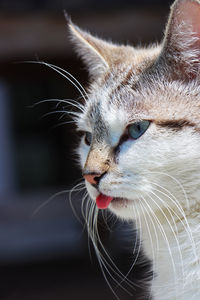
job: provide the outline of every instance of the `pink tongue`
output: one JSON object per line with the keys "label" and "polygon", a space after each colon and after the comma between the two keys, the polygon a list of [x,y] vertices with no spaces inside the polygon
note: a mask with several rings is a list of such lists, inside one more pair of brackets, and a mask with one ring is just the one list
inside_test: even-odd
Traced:
{"label": "pink tongue", "polygon": [[102,209],[106,209],[109,205],[113,198],[113,197],[106,196],[102,194],[100,194],[96,199],[96,203],[98,207],[98,208]]}

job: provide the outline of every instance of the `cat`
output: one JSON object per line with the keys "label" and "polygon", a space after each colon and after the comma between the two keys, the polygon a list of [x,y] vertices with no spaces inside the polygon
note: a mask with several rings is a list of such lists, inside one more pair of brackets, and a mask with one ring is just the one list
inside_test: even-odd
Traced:
{"label": "cat", "polygon": [[138,48],[111,43],[94,36],[75,25],[69,20],[69,26],[71,39],[78,54],[86,65],[90,78],[90,84],[88,90],[82,92],[85,101],[76,119],[78,130],[85,132],[77,149],[86,187],[93,204],[100,209],[108,209],[122,220],[132,220],[136,222],[141,238],[144,251],[148,258],[152,261],[154,274],[151,289],[152,300],[177,300],[200,299],[200,0],[176,0],[172,6],[164,36],[163,41],[159,44],[144,48]]}

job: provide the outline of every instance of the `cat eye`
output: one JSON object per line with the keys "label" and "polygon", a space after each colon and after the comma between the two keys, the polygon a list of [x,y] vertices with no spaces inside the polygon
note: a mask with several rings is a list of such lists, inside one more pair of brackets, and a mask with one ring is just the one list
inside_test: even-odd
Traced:
{"label": "cat eye", "polygon": [[139,121],[132,124],[128,126],[128,135],[133,139],[137,139],[145,133],[145,132],[148,128],[150,124],[150,121],[145,120],[143,121]]}
{"label": "cat eye", "polygon": [[92,134],[89,132],[85,132],[84,140],[86,145],[90,146],[92,141]]}

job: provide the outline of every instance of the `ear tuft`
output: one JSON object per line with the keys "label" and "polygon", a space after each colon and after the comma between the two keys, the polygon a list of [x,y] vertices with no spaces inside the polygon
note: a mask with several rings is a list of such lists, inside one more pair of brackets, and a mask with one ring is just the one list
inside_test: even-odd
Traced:
{"label": "ear tuft", "polygon": [[171,6],[171,12],[167,26],[165,35],[163,51],[162,54],[167,60],[173,68],[176,73],[190,79],[197,77],[200,69],[200,1],[196,0],[178,0]]}
{"label": "ear tuft", "polygon": [[65,19],[66,19],[68,25],[69,24],[72,22],[71,19],[71,18],[65,9],[63,11]]}
{"label": "ear tuft", "polygon": [[84,31],[74,24],[73,24],[71,20],[67,17],[70,34],[72,42],[75,46],[75,49],[77,53],[82,59],[83,61],[86,65],[88,69],[89,73],[91,77],[95,77],[105,72],[109,69],[111,61],[110,59],[112,54],[112,51],[111,51],[114,46],[112,43],[109,43],[102,40],[93,36],[89,33],[85,31]]}

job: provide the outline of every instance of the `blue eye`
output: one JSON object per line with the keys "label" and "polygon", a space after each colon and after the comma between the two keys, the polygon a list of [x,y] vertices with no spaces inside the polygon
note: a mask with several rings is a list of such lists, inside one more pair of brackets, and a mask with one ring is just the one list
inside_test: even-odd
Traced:
{"label": "blue eye", "polygon": [[150,124],[150,121],[145,120],[143,121],[136,122],[128,126],[128,135],[133,139],[137,139],[145,133],[145,132],[148,128]]}

